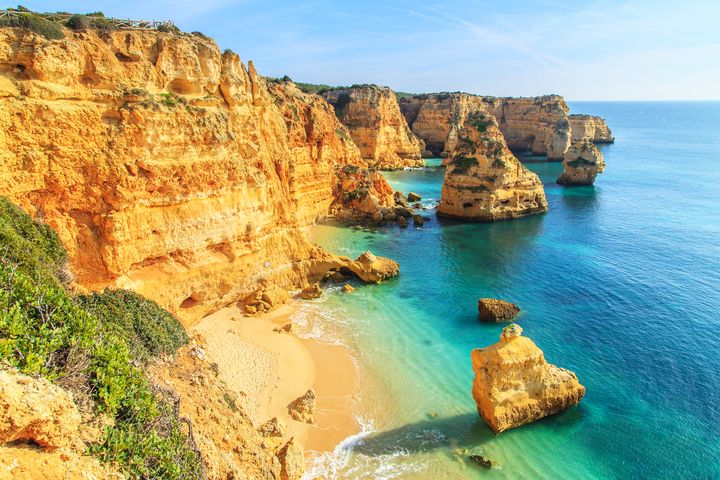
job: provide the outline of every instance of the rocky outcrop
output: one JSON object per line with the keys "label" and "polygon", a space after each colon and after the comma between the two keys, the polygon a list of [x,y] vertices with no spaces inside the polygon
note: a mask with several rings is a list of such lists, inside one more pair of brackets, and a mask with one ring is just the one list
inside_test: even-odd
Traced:
{"label": "rocky outcrop", "polygon": [[98,442],[101,429],[83,423],[80,413],[68,392],[42,378],[34,378],[14,371],[0,370],[0,473],[0,477],[17,480],[32,480],[40,478],[51,480],[79,480],[113,478],[121,480],[124,476],[113,469],[112,465],[101,465],[97,459],[86,455],[87,442]]}
{"label": "rocky outcrop", "polygon": [[294,419],[301,422],[310,423],[314,423],[314,415],[316,408],[316,395],[314,390],[310,389],[303,395],[299,397],[288,405],[288,414]]}
{"label": "rocky outcrop", "polygon": [[451,158],[457,151],[460,132],[464,127],[465,121],[468,115],[478,112],[487,115],[488,113],[481,97],[464,93],[436,93],[405,97],[400,99],[401,110],[414,134],[424,141],[426,149],[434,155]]}
{"label": "rocky outcrop", "polygon": [[473,110],[463,121],[463,128],[457,132],[457,145],[454,156],[448,162],[442,189],[442,196],[436,213],[440,216],[472,221],[492,221],[509,219],[547,211],[547,203],[542,184],[537,176],[522,165],[512,154],[505,143],[494,117]]}
{"label": "rocky outcrop", "polygon": [[577,377],[574,373],[546,362],[542,351],[529,338],[521,336],[522,329],[514,323],[505,328],[499,342],[487,347],[473,350],[471,354],[473,370],[475,374],[472,390],[473,397],[477,404],[478,413],[496,434],[559,412],[578,404],[585,393],[585,389],[578,381]]}
{"label": "rocky outcrop", "polygon": [[246,297],[263,281],[288,289],[304,288],[319,256],[301,229],[326,213],[335,199],[336,177],[331,174],[337,166],[362,161],[348,134],[323,98],[304,94],[288,83],[268,85],[249,62],[247,68],[231,50],[221,54],[216,44],[205,36],[148,31],[66,32],[66,39],[50,41],[23,29],[1,28],[0,41],[0,193],[55,229],[68,250],[78,284],[91,290],[112,286],[135,290],[190,322],[220,307]]}
{"label": "rocky outcrop", "polygon": [[480,298],[478,301],[478,310],[480,320],[490,322],[499,322],[510,321],[516,317],[521,310],[513,303],[497,299],[489,298]]}
{"label": "rocky outcrop", "polygon": [[318,282],[316,282],[301,290],[300,297],[307,300],[320,298],[319,297],[322,295],[323,291]]}
{"label": "rocky outcrop", "polygon": [[547,156],[549,160],[562,160],[565,152],[571,144],[571,137],[570,124],[568,120],[568,107],[563,97],[555,94],[538,97],[507,98],[483,97],[490,112],[496,117],[507,144],[513,151],[531,151],[535,154]]}
{"label": "rocky outcrop", "polygon": [[334,106],[336,115],[348,129],[352,138],[359,148],[363,158],[371,167],[386,170],[402,169],[407,166],[422,166],[424,163],[421,157],[423,146],[409,128],[400,110],[395,93],[388,88],[371,85],[362,85],[352,87],[331,89],[322,92],[323,97]]}
{"label": "rocky outcrop", "polygon": [[572,114],[568,116],[572,134],[571,137],[572,144],[583,140],[587,140],[596,144],[614,143],[614,138],[611,131],[606,122],[602,117],[589,115]]}
{"label": "rocky outcrop", "polygon": [[605,167],[603,156],[598,147],[588,140],[582,140],[573,144],[565,154],[563,162],[564,171],[557,179],[557,184],[570,185],[592,185],[597,175],[603,172]]}

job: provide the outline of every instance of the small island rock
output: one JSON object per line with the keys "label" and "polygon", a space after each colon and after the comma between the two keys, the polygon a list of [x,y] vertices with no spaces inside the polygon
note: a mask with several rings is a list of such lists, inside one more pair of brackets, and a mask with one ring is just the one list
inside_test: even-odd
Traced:
{"label": "small island rock", "polygon": [[545,359],[543,353],[531,339],[522,336],[522,329],[515,323],[504,328],[500,341],[490,346],[473,350],[471,354],[473,370],[475,374],[472,390],[472,394],[477,406],[478,412],[487,424],[496,434],[562,411],[578,404],[585,394],[585,387],[579,383],[577,376],[572,372],[548,363]]}
{"label": "small island rock", "polygon": [[480,298],[478,301],[478,309],[480,320],[490,322],[497,322],[510,321],[514,319],[520,311],[519,307],[512,303],[502,300],[490,298]]}

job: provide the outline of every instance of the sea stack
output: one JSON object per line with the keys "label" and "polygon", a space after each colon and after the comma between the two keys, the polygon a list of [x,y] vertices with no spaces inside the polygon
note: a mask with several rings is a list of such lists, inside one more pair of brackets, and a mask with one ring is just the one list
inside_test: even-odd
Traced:
{"label": "sea stack", "polygon": [[571,141],[574,143],[581,140],[586,139],[596,144],[610,143],[614,143],[614,137],[604,118],[597,116],[576,114],[572,114],[568,116],[571,129]]}
{"label": "sea stack", "polygon": [[603,172],[605,167],[603,156],[598,147],[588,140],[583,140],[573,144],[565,154],[563,163],[564,169],[563,173],[557,179],[557,184],[568,185],[592,185],[597,175]]}
{"label": "sea stack", "polygon": [[542,184],[537,175],[531,172],[514,157],[507,146],[494,117],[480,110],[474,110],[467,114],[461,127],[457,132],[457,146],[453,157],[449,159],[442,188],[441,200],[436,213],[440,216],[470,221],[493,221],[509,219],[547,211],[547,203]]}
{"label": "sea stack", "polygon": [[411,131],[400,110],[396,95],[390,88],[373,85],[362,85],[345,88],[335,88],[321,92],[322,96],[335,108],[336,115],[348,129],[353,140],[359,148],[363,158],[371,167],[383,170],[395,170],[407,167],[417,167],[425,165],[420,154],[424,148],[423,144]]}
{"label": "sea stack", "polygon": [[475,374],[472,390],[472,394],[477,406],[478,412],[487,424],[496,434],[526,424],[567,409],[578,404],[585,394],[585,387],[579,383],[577,377],[573,372],[547,363],[542,352],[531,339],[522,336],[522,328],[515,324],[511,324],[504,329],[499,342],[487,347],[473,350],[471,354],[473,370]]}

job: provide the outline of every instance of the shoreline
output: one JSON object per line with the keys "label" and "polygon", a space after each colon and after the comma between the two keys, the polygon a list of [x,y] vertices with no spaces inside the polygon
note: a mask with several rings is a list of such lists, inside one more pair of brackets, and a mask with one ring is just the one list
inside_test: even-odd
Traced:
{"label": "shoreline", "polygon": [[[226,307],[204,318],[191,329],[205,338],[206,353],[211,361],[218,365],[218,375],[238,397],[256,428],[275,416],[284,420],[288,427],[287,438],[295,437],[304,448],[306,465],[316,456],[325,452],[330,452],[346,438],[359,432],[360,428],[353,414],[358,377],[354,358],[346,347],[298,337],[295,333],[277,332],[273,330],[288,323],[300,307],[299,301],[292,300],[270,313],[248,318],[237,306]],[[311,388],[315,389],[317,405],[314,425],[293,420],[288,414],[287,405]]]}

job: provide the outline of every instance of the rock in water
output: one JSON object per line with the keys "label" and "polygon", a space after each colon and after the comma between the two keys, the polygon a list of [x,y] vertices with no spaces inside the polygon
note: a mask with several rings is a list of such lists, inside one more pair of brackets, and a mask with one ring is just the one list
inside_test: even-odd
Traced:
{"label": "rock in water", "polygon": [[520,310],[515,304],[501,300],[489,298],[480,298],[478,301],[478,308],[480,319],[481,321],[496,322],[510,321],[516,317]]}
{"label": "rock in water", "polygon": [[541,350],[529,338],[521,336],[522,330],[516,323],[506,326],[499,342],[490,346],[473,350],[471,356],[475,377],[473,382],[472,395],[477,404],[478,413],[496,434],[562,411],[578,404],[585,394],[585,387],[581,385],[573,372],[547,363]]}
{"label": "rock in water", "polygon": [[570,185],[592,185],[597,175],[603,172],[605,167],[603,156],[598,147],[588,140],[583,140],[573,144],[566,153],[563,161],[564,171],[557,179],[557,184]]}
{"label": "rock in water", "polygon": [[343,287],[343,291],[346,293],[351,293],[356,289],[349,284],[345,284]]}
{"label": "rock in water", "polygon": [[407,201],[410,202],[417,202],[421,200],[422,198],[420,195],[414,192],[409,192],[407,196]]}
{"label": "rock in water", "polygon": [[314,415],[316,407],[316,395],[314,390],[310,389],[302,396],[298,398],[288,405],[288,412],[293,419],[301,422],[314,423]]}
{"label": "rock in water", "polygon": [[477,464],[481,466],[489,469],[493,468],[494,464],[495,463],[491,460],[483,456],[479,455],[469,455],[468,459]]}
{"label": "rock in water", "polygon": [[314,283],[309,286],[303,289],[300,294],[300,297],[304,299],[314,299],[319,298],[322,294],[323,290],[318,283]]}

